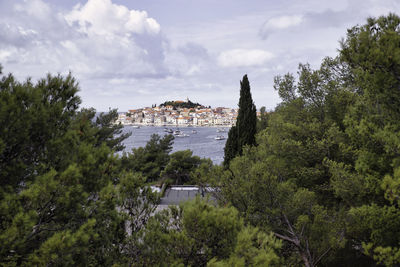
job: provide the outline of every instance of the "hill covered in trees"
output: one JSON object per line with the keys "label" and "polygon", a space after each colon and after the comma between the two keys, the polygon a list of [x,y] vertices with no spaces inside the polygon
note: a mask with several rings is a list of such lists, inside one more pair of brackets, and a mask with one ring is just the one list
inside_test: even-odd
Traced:
{"label": "hill covered in trees", "polygon": [[186,100],[188,101],[167,101],[159,105],[161,107],[171,106],[175,108],[195,108],[200,107],[198,108],[202,108],[206,107],[198,103],[194,103],[188,99]]}

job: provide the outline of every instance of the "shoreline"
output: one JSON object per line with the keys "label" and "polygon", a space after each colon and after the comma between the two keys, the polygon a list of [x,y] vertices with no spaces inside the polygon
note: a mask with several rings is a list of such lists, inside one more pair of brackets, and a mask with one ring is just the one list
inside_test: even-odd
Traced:
{"label": "shoreline", "polygon": [[183,128],[201,128],[205,127],[216,128],[230,128],[233,126],[231,125],[200,125],[184,124],[180,125],[174,124],[141,124],[137,123],[133,124],[123,124],[121,123],[122,126],[133,127],[153,127],[176,128],[182,127]]}
{"label": "shoreline", "polygon": [[230,128],[233,126],[231,125],[189,125],[191,124],[185,125],[168,125],[150,124],[120,124],[125,127],[152,127],[175,128],[203,128],[207,127],[212,128]]}

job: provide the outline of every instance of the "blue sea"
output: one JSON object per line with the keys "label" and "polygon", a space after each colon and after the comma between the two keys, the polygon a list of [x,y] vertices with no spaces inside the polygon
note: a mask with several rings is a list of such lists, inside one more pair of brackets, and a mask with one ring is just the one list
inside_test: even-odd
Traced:
{"label": "blue sea", "polygon": [[[203,127],[166,127],[146,126],[142,126],[139,128],[135,128],[131,126],[124,126],[123,133],[132,132],[132,135],[124,141],[125,149],[126,152],[130,152],[132,148],[142,147],[146,145],[147,142],[152,134],[158,134],[161,136],[168,134],[163,130],[166,128],[174,130],[178,130],[190,136],[184,137],[175,137],[172,152],[189,149],[193,151],[193,154],[203,158],[210,158],[214,164],[218,164],[222,163],[224,154],[224,149],[229,128]],[[215,136],[224,136],[225,140],[216,140]],[[193,129],[198,133],[191,133]],[[217,132],[217,130],[224,130],[224,132]]]}

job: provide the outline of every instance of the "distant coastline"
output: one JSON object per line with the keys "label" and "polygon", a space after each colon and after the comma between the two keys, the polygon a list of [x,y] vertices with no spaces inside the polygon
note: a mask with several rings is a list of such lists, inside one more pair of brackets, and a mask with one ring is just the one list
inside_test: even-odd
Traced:
{"label": "distant coastline", "polygon": [[204,128],[208,127],[217,128],[229,128],[233,126],[231,125],[216,125],[218,124],[210,125],[195,125],[189,124],[183,125],[185,124],[180,125],[172,124],[162,124],[164,125],[156,124],[124,124],[120,123],[124,126],[139,127],[162,127],[167,128],[171,127],[176,128],[182,127],[195,128]]}
{"label": "distant coastline", "polygon": [[[125,125],[140,126],[183,127],[197,126],[200,127],[230,127],[235,125],[238,113],[238,109],[222,107],[213,108],[200,105],[196,106],[189,99],[187,102],[179,101],[166,102],[162,105],[129,110],[126,112],[119,113],[118,119],[114,123]],[[174,105],[167,105],[170,103],[179,103]]]}

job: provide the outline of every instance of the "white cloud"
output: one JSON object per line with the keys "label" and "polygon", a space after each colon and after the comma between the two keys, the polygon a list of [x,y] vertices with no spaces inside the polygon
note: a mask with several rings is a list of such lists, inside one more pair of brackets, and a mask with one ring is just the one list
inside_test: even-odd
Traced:
{"label": "white cloud", "polygon": [[207,49],[200,45],[192,42],[185,43],[185,45],[170,49],[166,55],[166,62],[168,65],[170,72],[174,75],[179,77],[182,76],[191,76],[196,75],[201,73],[209,67],[209,63],[210,58]]}
{"label": "white cloud", "polygon": [[285,16],[281,16],[270,18],[272,19],[267,20],[263,27],[266,29],[283,29],[298,25],[303,21],[303,16],[301,15],[283,15]]}
{"label": "white cloud", "polygon": [[219,65],[223,67],[241,67],[258,66],[264,64],[273,58],[273,54],[267,51],[263,50],[255,49],[251,50],[241,49],[235,49],[231,50],[225,51],[219,55],[217,60]]}
{"label": "white cloud", "polygon": [[[389,11],[400,13],[400,0],[343,0],[277,1],[265,6],[265,0],[250,1],[245,10],[240,3],[230,4],[226,9],[227,0],[210,2],[198,1],[189,8],[179,0],[172,0],[154,5],[153,1],[90,0],[61,1],[39,0],[0,0],[0,60],[5,72],[12,72],[19,78],[30,76],[34,79],[44,76],[46,72],[65,73],[71,70],[80,83],[83,105],[107,111],[109,106],[126,109],[163,102],[169,99],[182,99],[187,96],[195,101],[209,105],[219,105],[236,106],[239,92],[239,80],[246,72],[251,82],[253,95],[257,105],[272,108],[276,104],[277,94],[272,88],[274,75],[290,72],[296,73],[298,62],[307,62],[317,68],[323,56],[337,56],[338,40],[346,35],[346,28],[359,24],[365,24],[365,17],[384,15]],[[205,15],[198,11],[208,10],[213,6],[214,11]],[[71,1],[83,3],[72,7]]]}
{"label": "white cloud", "polygon": [[7,60],[13,53],[12,51],[8,50],[0,50],[0,62],[3,62]]}
{"label": "white cloud", "polygon": [[263,39],[266,39],[269,35],[270,33],[290,28],[302,24],[304,21],[304,16],[302,15],[282,15],[280,16],[272,17],[265,22],[260,29],[259,34]]}
{"label": "white cloud", "polygon": [[68,14],[65,17],[69,24],[71,25],[76,22],[79,24],[79,30],[85,33],[92,34],[107,35],[111,36],[113,35],[128,36],[131,34],[142,34],[146,33],[155,35],[160,33],[160,26],[154,18],[149,18],[146,11],[129,10],[127,7],[120,5],[114,4],[109,0],[89,0],[84,6],[78,5]]}
{"label": "white cloud", "polygon": [[9,11],[0,10],[0,45],[2,49],[1,58],[6,68],[15,69],[14,73],[18,75],[29,75],[35,78],[43,76],[47,72],[55,73],[59,72],[64,73],[71,70],[81,78],[96,79],[100,77],[110,77],[141,78],[146,77],[161,78],[166,76],[168,72],[164,57],[166,41],[162,34],[159,23],[144,11],[133,10],[121,5],[117,5],[108,0],[89,0],[85,5],[77,5],[71,10],[63,13],[41,0],[23,1],[9,1]]}
{"label": "white cloud", "polygon": [[13,7],[16,11],[25,12],[30,16],[34,17],[37,19],[44,20],[48,19],[51,15],[51,10],[49,6],[44,2],[40,0],[33,0],[27,1],[25,0],[23,4],[17,4]]}

